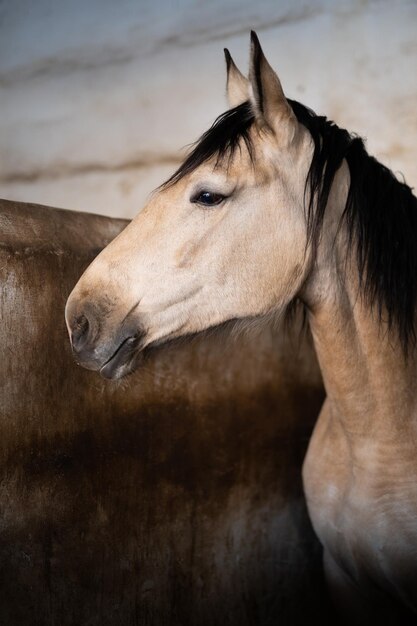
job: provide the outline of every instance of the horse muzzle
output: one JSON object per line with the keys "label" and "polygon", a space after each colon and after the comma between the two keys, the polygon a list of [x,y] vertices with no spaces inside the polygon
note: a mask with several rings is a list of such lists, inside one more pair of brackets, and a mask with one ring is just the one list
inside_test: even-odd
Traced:
{"label": "horse muzzle", "polygon": [[144,344],[145,332],[140,327],[136,320],[125,318],[120,324],[112,323],[109,319],[109,312],[103,312],[99,314],[94,310],[85,308],[83,312],[77,311],[72,304],[67,303],[66,312],[66,321],[74,357],[77,363],[87,369],[99,372],[102,377],[109,379],[118,379],[132,372],[137,366],[141,358],[141,350]]}

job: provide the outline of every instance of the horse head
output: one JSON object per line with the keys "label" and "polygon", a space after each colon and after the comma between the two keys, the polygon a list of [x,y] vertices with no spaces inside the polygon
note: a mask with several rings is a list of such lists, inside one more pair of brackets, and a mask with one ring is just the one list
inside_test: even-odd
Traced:
{"label": "horse head", "polygon": [[305,127],[299,123],[284,93],[279,79],[264,56],[256,34],[252,32],[249,79],[243,77],[226,49],[227,93],[231,109],[219,117],[198,142],[186,160],[170,179],[154,192],[148,203],[123,232],[104,249],[87,269],[71,293],[66,306],[66,318],[74,352],[79,363],[109,378],[120,378],[137,367],[146,348],[180,336],[201,331],[232,319],[263,319],[280,314],[298,292],[308,273],[307,234],[304,206],[304,190],[313,151],[311,138]]}

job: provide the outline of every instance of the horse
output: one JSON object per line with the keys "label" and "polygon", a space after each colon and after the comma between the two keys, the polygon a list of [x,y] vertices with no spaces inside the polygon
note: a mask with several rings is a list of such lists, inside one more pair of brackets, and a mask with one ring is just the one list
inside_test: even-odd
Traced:
{"label": "horse", "polygon": [[415,330],[417,287],[417,201],[410,188],[367,152],[362,140],[284,94],[281,82],[264,55],[256,33],[251,33],[249,78],[243,76],[226,49],[228,108],[201,137],[177,171],[157,190],[131,224],[95,259],[76,285],[66,304],[66,321],[77,362],[109,379],[121,378],[139,367],[153,347],[234,319],[237,326],[255,326],[281,317],[300,305],[311,330],[327,395],[308,447],[302,472],[309,514],[323,549],[323,565],[328,585],[341,619],[350,624],[368,624],[379,615],[389,624],[417,623],[417,414]]}

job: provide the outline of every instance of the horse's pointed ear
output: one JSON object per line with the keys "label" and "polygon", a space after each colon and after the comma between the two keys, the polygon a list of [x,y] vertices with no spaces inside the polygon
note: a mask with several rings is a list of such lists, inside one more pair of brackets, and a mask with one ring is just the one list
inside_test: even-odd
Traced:
{"label": "horse's pointed ear", "polygon": [[249,92],[250,84],[247,78],[243,76],[235,64],[230,54],[229,50],[225,48],[224,51],[226,61],[227,73],[227,78],[226,89],[228,102],[230,107],[233,108],[241,104],[249,99]]}
{"label": "horse's pointed ear", "polygon": [[296,118],[284,94],[279,78],[268,62],[263,52],[258,38],[255,32],[251,31],[250,71],[249,74],[250,83],[252,88],[251,100],[254,113],[257,121],[260,126],[266,125],[279,137],[285,137],[289,142],[293,138],[296,127]]}

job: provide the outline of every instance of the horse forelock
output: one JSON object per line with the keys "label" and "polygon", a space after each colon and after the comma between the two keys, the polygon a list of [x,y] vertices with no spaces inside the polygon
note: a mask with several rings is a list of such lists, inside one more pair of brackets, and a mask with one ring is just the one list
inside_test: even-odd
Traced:
{"label": "horse forelock", "polygon": [[232,158],[237,149],[244,143],[246,147],[251,160],[253,161],[253,143],[249,132],[255,121],[255,117],[253,113],[249,102],[245,102],[220,115],[209,129],[200,138],[193,146],[192,151],[181,165],[167,181],[161,187],[166,188],[182,179],[186,175],[194,171],[201,165],[214,157],[217,159],[216,164],[224,158]]}

